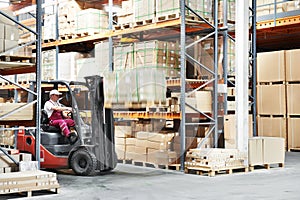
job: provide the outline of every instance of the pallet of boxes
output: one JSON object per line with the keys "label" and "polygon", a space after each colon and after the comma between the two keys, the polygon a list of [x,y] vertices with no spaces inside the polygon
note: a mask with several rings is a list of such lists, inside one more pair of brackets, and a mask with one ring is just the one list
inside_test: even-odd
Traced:
{"label": "pallet of boxes", "polygon": [[[152,123],[142,123],[130,122],[126,124],[119,124],[115,126],[115,134],[116,150],[118,157],[119,161],[125,164],[132,164],[140,166],[144,166],[158,168],[162,168],[167,169],[169,165],[176,163],[177,157],[176,152],[171,150],[171,146],[175,133],[169,132],[159,132],[157,127],[159,126]],[[162,121],[160,122],[155,122],[155,124],[160,124],[165,123]]]}
{"label": "pallet of boxes", "polygon": [[15,193],[25,193],[28,197],[32,196],[32,192],[44,190],[59,193],[59,189],[60,187],[55,173],[38,170],[38,165],[37,161],[32,161],[32,155],[25,153],[19,153],[18,150],[12,149],[5,149],[0,147],[1,148],[0,155],[0,195]]}

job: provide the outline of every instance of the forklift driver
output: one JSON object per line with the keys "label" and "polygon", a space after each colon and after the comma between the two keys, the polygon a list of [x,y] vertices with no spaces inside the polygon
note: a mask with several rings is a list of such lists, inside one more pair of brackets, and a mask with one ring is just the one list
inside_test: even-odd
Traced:
{"label": "forklift driver", "polygon": [[67,111],[71,112],[73,108],[69,107],[66,107],[58,102],[59,96],[59,95],[63,94],[61,93],[57,90],[53,89],[55,90],[51,90],[49,94],[50,98],[44,105],[44,109],[47,113],[49,120],[49,125],[59,127],[63,134],[65,136],[69,139],[71,144],[75,143],[77,139],[77,135],[75,131],[70,132],[70,127],[74,127],[76,125],[75,124],[74,120],[69,117],[70,118],[64,118],[62,112]]}

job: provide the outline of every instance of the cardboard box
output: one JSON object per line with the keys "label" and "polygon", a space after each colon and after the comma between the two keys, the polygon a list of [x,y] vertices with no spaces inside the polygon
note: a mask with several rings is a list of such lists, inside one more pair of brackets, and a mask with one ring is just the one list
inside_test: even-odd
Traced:
{"label": "cardboard box", "polygon": [[197,108],[197,109],[203,112],[212,112],[212,96],[211,91],[198,91],[194,94],[196,95],[196,99],[197,103],[196,102]]}
{"label": "cardboard box", "polygon": [[18,41],[19,39],[19,31],[17,26],[13,25],[5,25],[5,39],[8,40]]}
{"label": "cardboard box", "polygon": [[300,61],[300,49],[295,49],[297,50],[290,50],[286,51],[286,81],[300,81],[300,67],[299,69]]}
{"label": "cardboard box", "polygon": [[147,140],[139,139],[138,138],[134,141],[136,142],[135,145],[135,146],[140,147],[146,147],[148,143],[148,141]]}
{"label": "cardboard box", "polygon": [[286,90],[286,86],[281,84],[275,85],[257,85],[257,113],[261,115],[284,115],[286,112],[286,102],[285,104],[286,98],[285,94]]}
{"label": "cardboard box", "polygon": [[7,51],[14,48],[18,46],[18,41],[10,40],[5,39],[4,42],[4,50]]}
{"label": "cardboard box", "polygon": [[253,137],[248,139],[248,161],[249,165],[260,165],[264,164],[263,157],[263,150],[262,139],[257,137]]}
{"label": "cardboard box", "polygon": [[148,141],[158,142],[163,143],[169,142],[173,139],[174,135],[174,133],[163,133],[149,132],[148,135]]}
{"label": "cardboard box", "polygon": [[5,27],[4,29],[5,25],[1,23],[0,24],[0,39],[5,39]]}
{"label": "cardboard box", "polygon": [[135,146],[135,153],[140,154],[146,154],[147,152],[147,147],[146,146],[140,147],[142,146]]}
{"label": "cardboard box", "polygon": [[300,148],[300,118],[288,118],[288,137],[288,150],[290,150],[292,148]]}
{"label": "cardboard box", "polygon": [[176,161],[177,157],[177,156],[176,152],[172,151],[162,151],[152,150],[148,149],[147,160],[147,162],[152,163],[154,163],[160,165],[166,165],[171,164]]}
{"label": "cardboard box", "polygon": [[116,125],[115,128],[115,137],[117,137],[122,138],[131,137],[131,126],[122,126]]}
{"label": "cardboard box", "polygon": [[147,146],[149,148],[158,149],[156,150],[161,150],[165,151],[166,150],[170,150],[171,148],[171,142],[162,143],[158,142],[156,142],[148,141]]}
{"label": "cardboard box", "polygon": [[278,164],[282,163],[282,165],[285,161],[285,139],[283,138],[271,137],[252,137],[254,138],[249,138],[248,159],[248,164],[254,166],[252,165],[272,164]]}
{"label": "cardboard box", "polygon": [[287,111],[288,115],[300,115],[300,107],[299,103],[300,95],[300,84],[290,84],[288,85],[287,86]]}
{"label": "cardboard box", "polygon": [[[225,148],[228,149],[232,149],[237,148],[236,139],[236,116],[234,115],[225,115],[224,118],[224,132]],[[252,126],[253,119],[252,115],[249,115],[248,128],[248,136],[251,137],[253,136],[253,124]]]}
{"label": "cardboard box", "polygon": [[258,136],[278,137],[285,138],[286,140],[286,135],[287,131],[286,122],[287,122],[285,117],[272,117],[274,118],[266,117],[257,117]]}
{"label": "cardboard box", "polygon": [[268,82],[285,81],[285,51],[273,51],[275,52],[270,52],[258,53],[257,58],[257,81],[260,82]]}

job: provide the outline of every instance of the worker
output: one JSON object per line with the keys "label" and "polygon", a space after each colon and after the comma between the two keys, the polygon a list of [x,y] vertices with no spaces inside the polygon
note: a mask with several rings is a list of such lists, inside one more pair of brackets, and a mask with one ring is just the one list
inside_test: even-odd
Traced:
{"label": "worker", "polygon": [[47,113],[49,120],[49,125],[59,127],[61,130],[64,136],[65,136],[70,139],[69,140],[71,144],[75,143],[77,139],[77,135],[75,131],[70,132],[70,127],[74,127],[76,125],[75,124],[74,120],[70,118],[71,117],[65,118],[62,113],[62,112],[67,111],[71,112],[72,108],[71,107],[67,107],[62,104],[61,105],[58,101],[59,97],[62,93],[55,89],[54,89],[49,92],[50,99],[44,104],[44,109]]}

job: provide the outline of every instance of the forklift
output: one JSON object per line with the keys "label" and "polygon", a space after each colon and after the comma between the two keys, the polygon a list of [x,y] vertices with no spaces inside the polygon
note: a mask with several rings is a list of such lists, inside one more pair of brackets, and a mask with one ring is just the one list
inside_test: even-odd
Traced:
{"label": "forklift", "polygon": [[[104,172],[113,170],[117,164],[117,156],[115,151],[114,136],[114,122],[112,110],[104,107],[103,78],[99,76],[90,76],[85,78],[85,82],[70,82],[57,80],[45,81],[41,81],[41,103],[42,107],[49,98],[49,92],[53,89],[59,90],[63,95],[58,101],[66,106],[71,107],[73,111],[70,116],[75,121],[75,127],[71,128],[77,132],[77,140],[73,143],[61,133],[60,129],[50,125],[46,114],[42,109],[41,114],[41,119],[40,136],[41,140],[40,151],[40,164],[41,168],[50,169],[72,169],[75,174],[84,176],[95,175],[96,172]],[[24,129],[24,131],[19,131],[17,138],[17,148],[22,152],[27,152],[35,156],[35,142],[36,130],[28,130]],[[32,101],[35,98],[28,93],[28,102]],[[34,88],[37,83],[31,82],[30,86]]]}

